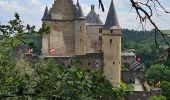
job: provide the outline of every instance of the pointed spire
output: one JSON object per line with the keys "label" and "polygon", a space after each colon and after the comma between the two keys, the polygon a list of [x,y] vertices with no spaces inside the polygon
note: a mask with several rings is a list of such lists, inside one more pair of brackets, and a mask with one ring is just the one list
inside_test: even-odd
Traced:
{"label": "pointed spire", "polygon": [[80,19],[78,18],[84,17],[84,16],[81,6],[79,2],[79,0],[77,0],[77,5],[76,3],[77,8],[76,15],[75,14],[75,19]]}
{"label": "pointed spire", "polygon": [[76,6],[79,7],[80,7],[80,5],[79,0],[77,0],[77,2]]}
{"label": "pointed spire", "polygon": [[119,26],[119,24],[117,16],[114,5],[113,0],[111,0],[111,2],[109,10],[106,21],[104,27],[107,28],[111,28],[113,26]]}
{"label": "pointed spire", "polygon": [[42,20],[45,20],[50,19],[49,14],[48,7],[46,6]]}

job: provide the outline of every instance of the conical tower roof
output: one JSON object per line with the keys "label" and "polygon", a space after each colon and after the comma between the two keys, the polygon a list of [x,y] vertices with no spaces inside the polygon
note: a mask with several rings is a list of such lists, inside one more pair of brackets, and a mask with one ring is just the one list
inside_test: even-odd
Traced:
{"label": "conical tower roof", "polygon": [[79,0],[77,0],[77,2],[76,6],[79,7],[80,7],[80,5]]}
{"label": "conical tower roof", "polygon": [[47,6],[46,6],[42,20],[46,20],[50,19],[48,8]]}
{"label": "conical tower roof", "polygon": [[86,17],[86,22],[92,24],[99,24],[99,25],[103,24],[99,17],[100,16],[96,14],[94,5],[91,6],[91,11],[89,13]]}
{"label": "conical tower roof", "polygon": [[76,3],[77,8],[76,12],[75,19],[78,19],[84,17],[84,16],[80,3],[79,5],[79,0],[77,0],[77,5]]}
{"label": "conical tower roof", "polygon": [[106,21],[104,27],[104,28],[108,28],[108,29],[112,27],[113,26],[119,26],[119,24],[116,12],[114,5],[113,0],[111,0],[111,2],[109,10]]}

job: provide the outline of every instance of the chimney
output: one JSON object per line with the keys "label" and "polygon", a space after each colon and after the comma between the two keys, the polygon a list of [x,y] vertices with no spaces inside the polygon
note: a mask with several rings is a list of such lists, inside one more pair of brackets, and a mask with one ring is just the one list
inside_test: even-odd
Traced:
{"label": "chimney", "polygon": [[94,10],[95,8],[95,6],[93,5],[91,5],[91,10]]}

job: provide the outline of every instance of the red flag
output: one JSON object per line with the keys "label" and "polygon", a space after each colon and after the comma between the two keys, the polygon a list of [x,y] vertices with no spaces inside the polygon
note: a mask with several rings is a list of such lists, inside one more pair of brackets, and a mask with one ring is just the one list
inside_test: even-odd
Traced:
{"label": "red flag", "polygon": [[52,48],[50,50],[50,55],[53,56],[54,56],[55,52],[55,50],[56,49]]}
{"label": "red flag", "polygon": [[160,88],[160,81],[158,81],[155,86],[158,88]]}
{"label": "red flag", "polygon": [[33,50],[32,48],[28,48],[28,53],[31,54],[32,54]]}
{"label": "red flag", "polygon": [[137,58],[136,61],[140,62],[142,60],[139,58]]}

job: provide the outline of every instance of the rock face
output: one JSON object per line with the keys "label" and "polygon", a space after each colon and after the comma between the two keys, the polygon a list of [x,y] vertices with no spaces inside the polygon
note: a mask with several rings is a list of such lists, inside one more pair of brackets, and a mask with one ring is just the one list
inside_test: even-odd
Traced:
{"label": "rock face", "polygon": [[[77,4],[74,4],[72,0],[55,0],[54,3],[50,9],[48,11],[48,7],[46,7],[42,20],[43,22],[51,27],[51,31],[50,33],[43,36],[42,42],[42,54],[46,57],[50,55],[50,49],[54,48],[55,49],[54,56],[57,60],[58,59],[65,57],[73,57],[77,56],[84,59],[81,60],[83,61],[83,65],[87,65],[93,67],[90,65],[98,66],[98,64],[101,64],[104,72],[104,75],[110,80],[113,85],[118,86],[119,86],[121,78],[120,76],[121,66],[121,29],[119,25],[118,20],[114,6],[113,1],[113,0],[111,2],[110,7],[107,18],[105,24],[103,24],[99,17],[99,16],[95,11],[95,6],[93,5],[91,6],[91,10],[87,16],[84,16],[81,6],[79,3],[79,0],[77,0]],[[98,53],[104,55],[99,59],[95,57],[87,56],[88,55],[95,55],[93,54]],[[87,60],[82,60],[85,59]]]}

